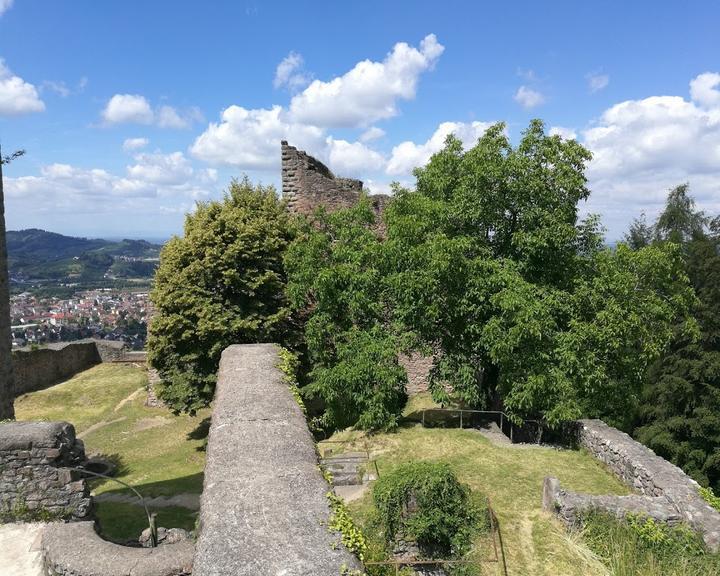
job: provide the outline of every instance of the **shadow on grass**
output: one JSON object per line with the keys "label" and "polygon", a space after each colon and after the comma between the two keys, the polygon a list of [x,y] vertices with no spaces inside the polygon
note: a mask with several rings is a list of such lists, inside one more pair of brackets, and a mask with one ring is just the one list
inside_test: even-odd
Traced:
{"label": "shadow on grass", "polygon": [[[200,472],[195,474],[154,482],[142,484],[135,484],[129,483],[145,498],[149,498],[161,496],[170,497],[174,495],[190,493],[193,494],[200,494],[202,490],[204,474]],[[104,490],[102,494],[114,495],[118,494],[135,496],[131,490],[109,480],[102,482],[102,486],[113,485],[117,486],[117,489],[109,490]]]}
{"label": "shadow on grass", "polygon": [[207,440],[211,423],[211,417],[206,417],[191,431],[187,435],[187,440],[204,440],[203,444],[195,449],[198,451],[206,452],[207,446]]}

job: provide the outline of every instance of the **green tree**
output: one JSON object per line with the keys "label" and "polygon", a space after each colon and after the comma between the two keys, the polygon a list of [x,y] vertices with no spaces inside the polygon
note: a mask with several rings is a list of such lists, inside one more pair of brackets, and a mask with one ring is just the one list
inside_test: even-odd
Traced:
{"label": "green tree", "polygon": [[387,299],[382,242],[375,231],[375,215],[366,197],[354,208],[329,214],[321,209],[311,221],[307,221],[287,254],[285,262],[289,277],[288,296],[298,314],[305,317],[305,342],[311,367],[308,385],[302,390],[305,397],[320,403],[324,410],[319,424],[329,428],[342,428],[353,425],[366,429],[388,429],[394,427],[405,401],[406,374],[396,361],[399,344],[390,324],[391,304]]}
{"label": "green tree", "polygon": [[286,342],[294,330],[284,292],[286,279],[282,257],[293,235],[293,228],[284,203],[279,199],[273,187],[253,186],[246,177],[241,181],[233,180],[223,200],[198,203],[196,211],[186,217],[183,237],[174,237],[163,248],[151,298],[156,308],[156,315],[152,320],[147,346],[150,363],[158,370],[163,383],[158,394],[175,410],[192,412],[209,403],[213,395],[221,352],[231,344],[263,342]]}
{"label": "green tree", "polygon": [[688,194],[687,184],[674,189],[669,193],[666,207],[655,225],[660,230],[656,243],[680,242],[685,268],[697,296],[693,314],[699,325],[699,338],[693,338],[677,327],[670,348],[649,370],[634,435],[657,453],[678,465],[701,484],[720,491],[720,218],[710,222],[705,215],[695,209],[694,201]]}
{"label": "green tree", "polygon": [[437,401],[457,400],[472,407],[502,406],[516,416],[542,416],[552,424],[584,415],[622,415],[638,396],[645,367],[658,356],[670,337],[672,325],[684,317],[693,299],[676,250],[669,246],[647,248],[636,253],[624,248],[613,251],[604,248],[597,218],[578,219],[578,203],[589,196],[583,169],[591,154],[576,142],[545,135],[541,121],[533,121],[515,148],[509,142],[502,123],[490,128],[472,149],[464,151],[458,139],[449,137],[443,150],[431,158],[426,167],[416,170],[417,190],[399,190],[386,215],[387,239],[385,246],[394,311],[393,321],[405,338],[437,352],[430,387]]}

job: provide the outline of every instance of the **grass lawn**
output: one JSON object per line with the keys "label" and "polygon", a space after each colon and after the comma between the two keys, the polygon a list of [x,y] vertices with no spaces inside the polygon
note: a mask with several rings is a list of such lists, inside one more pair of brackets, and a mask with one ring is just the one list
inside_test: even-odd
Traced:
{"label": "grass lawn", "polygon": [[[357,439],[344,449],[368,449],[378,464],[380,474],[403,462],[418,460],[444,461],[450,464],[461,481],[469,485],[473,490],[488,496],[500,522],[509,575],[555,576],[568,575],[587,576],[608,574],[578,536],[568,535],[561,524],[541,509],[542,484],[545,476],[554,476],[560,479],[562,486],[575,491],[596,494],[628,494],[628,489],[589,454],[583,451],[565,450],[533,446],[495,446],[474,430],[423,428],[419,425],[409,423],[396,432],[365,437],[361,434],[349,431],[336,434],[331,440]],[[361,524],[368,515],[372,495],[368,491],[363,499],[350,504],[350,510]],[[414,406],[432,407],[426,399],[414,399]],[[486,574],[499,574],[497,565],[487,564]]]}
{"label": "grass lawn", "polygon": [[[15,401],[17,420],[61,420],[71,422],[84,442],[87,455],[102,454],[119,462],[118,479],[130,484],[147,497],[168,496],[183,493],[201,493],[205,458],[202,429],[205,419],[209,417],[210,409],[203,410],[193,417],[185,415],[175,416],[167,409],[144,407],[147,376],[145,368],[123,364],[101,364],[77,375],[68,381],[44,390],[24,395]],[[135,510],[138,521],[144,526],[144,514],[140,507],[118,503],[100,503],[99,513],[105,533],[121,538],[137,537],[136,525],[128,517]],[[182,508],[172,509],[159,509],[159,524],[168,527],[193,527],[195,512]],[[114,492],[132,494],[115,482],[99,480],[92,483],[94,493]],[[117,518],[117,526],[112,526],[112,517]]]}

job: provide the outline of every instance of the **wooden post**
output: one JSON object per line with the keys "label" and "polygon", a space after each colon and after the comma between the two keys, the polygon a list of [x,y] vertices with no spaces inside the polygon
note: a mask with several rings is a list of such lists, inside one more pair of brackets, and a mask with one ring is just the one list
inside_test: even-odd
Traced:
{"label": "wooden post", "polygon": [[463,412],[464,411],[460,410],[460,429],[464,428],[463,427]]}

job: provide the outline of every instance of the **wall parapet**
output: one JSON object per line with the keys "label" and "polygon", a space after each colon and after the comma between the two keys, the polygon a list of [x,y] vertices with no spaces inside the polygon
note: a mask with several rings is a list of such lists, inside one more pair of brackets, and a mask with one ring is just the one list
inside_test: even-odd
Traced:
{"label": "wall parapet", "polygon": [[0,510],[11,517],[40,514],[73,519],[86,519],[92,512],[92,502],[86,482],[75,472],[68,468],[80,466],[86,460],[82,441],[76,439],[74,427],[66,422],[10,422],[0,424]]}
{"label": "wall parapet", "polygon": [[679,468],[656,454],[650,449],[633,439],[627,434],[609,426],[600,420],[580,420],[578,424],[578,443],[602,462],[627,485],[637,491],[639,495],[623,497],[582,495],[562,490],[556,479],[546,478],[543,497],[544,507],[557,513],[569,525],[575,521],[578,512],[594,508],[608,511],[620,517],[629,512],[643,513],[671,524],[683,521],[701,534],[708,549],[714,552],[720,550],[720,513],[711,507],[699,494],[699,485]]}
{"label": "wall parapet", "polygon": [[262,574],[282,574],[286,576],[337,576],[343,567],[359,569],[358,561],[339,543],[339,537],[328,530],[330,510],[326,495],[330,488],[320,473],[315,445],[303,414],[286,385],[278,368],[278,348],[273,344],[232,345],[222,353],[207,448],[207,457],[201,503],[199,533],[193,571],[194,576],[246,576]]}
{"label": "wall parapet", "polygon": [[113,362],[124,355],[126,347],[125,342],[87,339],[74,342],[51,344],[46,347],[34,350],[30,349],[15,350],[12,354],[12,361],[14,376],[14,396],[45,389],[103,362]]}

